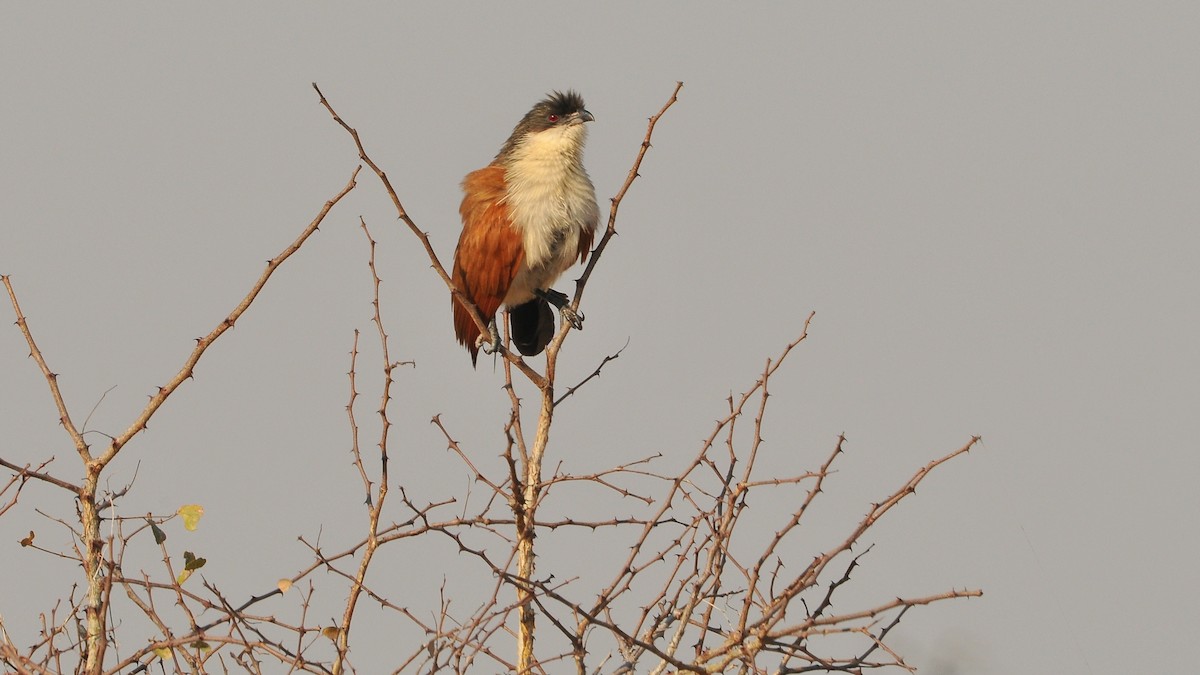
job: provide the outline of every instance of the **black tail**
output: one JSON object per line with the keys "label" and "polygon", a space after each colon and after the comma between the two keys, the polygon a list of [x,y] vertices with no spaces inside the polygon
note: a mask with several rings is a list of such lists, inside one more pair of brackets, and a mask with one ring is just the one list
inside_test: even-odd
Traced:
{"label": "black tail", "polygon": [[533,356],[541,353],[553,337],[555,330],[554,313],[545,299],[537,298],[509,309],[512,342],[524,356]]}

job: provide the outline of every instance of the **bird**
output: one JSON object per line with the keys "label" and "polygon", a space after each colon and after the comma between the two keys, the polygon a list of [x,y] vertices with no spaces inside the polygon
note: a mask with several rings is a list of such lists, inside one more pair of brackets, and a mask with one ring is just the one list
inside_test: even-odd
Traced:
{"label": "bird", "polygon": [[[550,287],[575,261],[586,262],[599,218],[594,187],[582,163],[588,123],[595,120],[577,91],[552,91],[523,116],[490,164],[467,175],[462,182],[464,196],[460,206],[462,229],[455,252],[452,276],[453,285],[476,306],[489,328],[492,353],[498,344],[494,320],[501,304],[508,309],[513,344],[524,356],[535,356],[543,351],[555,332],[552,303],[575,328],[582,328],[582,315],[570,308],[567,296]],[[468,310],[450,293],[456,340],[468,350],[474,366],[485,339]]]}

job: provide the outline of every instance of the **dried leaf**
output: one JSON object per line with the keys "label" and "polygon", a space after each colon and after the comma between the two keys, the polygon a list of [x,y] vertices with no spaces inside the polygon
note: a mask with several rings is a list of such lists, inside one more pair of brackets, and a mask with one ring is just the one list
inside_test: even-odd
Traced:
{"label": "dried leaf", "polygon": [[321,630],[322,635],[331,640],[336,642],[340,634],[340,629],[335,626],[331,626],[325,628]]}
{"label": "dried leaf", "polygon": [[286,593],[292,587],[292,583],[290,579],[280,579],[277,586],[282,593]]}
{"label": "dried leaf", "polygon": [[21,539],[19,543],[23,547],[27,547],[32,546],[35,538],[35,534],[34,531],[30,531],[28,537]]}

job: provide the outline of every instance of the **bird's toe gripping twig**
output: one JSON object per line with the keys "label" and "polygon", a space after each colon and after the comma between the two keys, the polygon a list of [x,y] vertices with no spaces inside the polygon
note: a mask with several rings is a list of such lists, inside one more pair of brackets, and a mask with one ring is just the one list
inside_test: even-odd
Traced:
{"label": "bird's toe gripping twig", "polygon": [[583,326],[584,316],[582,312],[570,306],[568,296],[560,292],[553,289],[540,289],[535,291],[536,296],[548,302],[558,308],[564,322],[570,323],[573,328],[577,330],[581,330]]}
{"label": "bird's toe gripping twig", "polygon": [[499,344],[499,338],[496,323],[493,321],[488,324],[488,335],[480,334],[476,339],[476,347],[481,350],[486,354],[493,354],[498,350]]}
{"label": "bird's toe gripping twig", "polygon": [[560,313],[564,322],[569,322],[575,330],[581,330],[583,326],[584,317],[583,313],[568,306],[565,305],[560,308]]}

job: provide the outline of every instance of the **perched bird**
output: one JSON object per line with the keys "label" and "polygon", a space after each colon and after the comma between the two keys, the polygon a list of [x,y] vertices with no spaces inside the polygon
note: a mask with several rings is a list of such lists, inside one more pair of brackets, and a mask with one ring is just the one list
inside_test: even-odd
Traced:
{"label": "perched bird", "polygon": [[[552,92],[523,117],[490,165],[467,174],[461,185],[465,194],[459,210],[464,224],[455,253],[452,278],[456,287],[474,302],[491,331],[495,346],[494,318],[501,303],[509,309],[512,341],[520,352],[528,357],[541,353],[554,334],[554,316],[548,305],[553,303],[577,329],[583,318],[568,307],[568,297],[549,287],[577,260],[586,261],[599,218],[594,188],[582,163],[586,134],[585,123],[594,120],[578,92]],[[456,339],[469,350],[474,365],[483,339],[469,312],[451,295]]]}

